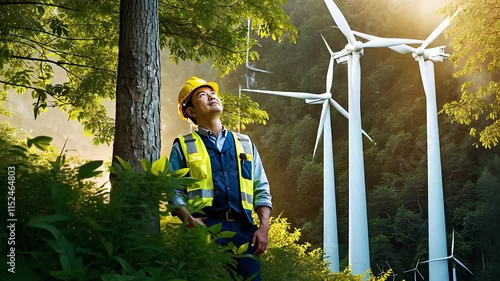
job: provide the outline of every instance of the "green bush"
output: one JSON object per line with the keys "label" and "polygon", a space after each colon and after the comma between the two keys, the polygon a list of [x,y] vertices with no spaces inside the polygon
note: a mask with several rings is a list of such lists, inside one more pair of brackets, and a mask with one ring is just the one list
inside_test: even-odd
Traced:
{"label": "green bush", "polygon": [[[218,226],[189,228],[171,215],[167,201],[176,188],[190,185],[194,180],[186,177],[187,168],[170,173],[167,158],[162,158],[153,163],[142,160],[143,171],[137,172],[126,162],[120,159],[111,169],[113,176],[113,192],[109,192],[104,186],[98,186],[91,180],[101,172],[102,161],[84,161],[68,158],[51,147],[49,137],[38,137],[21,140],[13,136],[13,128],[0,123],[0,155],[4,161],[0,163],[1,178],[6,179],[8,167],[15,167],[16,201],[15,274],[8,272],[7,255],[10,250],[5,242],[0,247],[0,280],[11,281],[49,281],[56,280],[79,281],[96,280],[109,281],[132,280],[191,281],[242,280],[231,268],[242,249],[214,244],[217,237],[226,237],[233,234],[221,231]],[[323,259],[321,249],[310,249],[310,244],[299,244],[300,230],[289,231],[290,225],[285,218],[278,217],[271,220],[269,249],[262,255],[263,279],[267,281],[299,280],[362,280],[360,276],[353,276],[348,270],[335,274],[331,273]],[[8,229],[2,228],[0,232],[0,241],[6,241],[9,236]],[[2,194],[8,194],[8,184],[3,180],[0,184]],[[0,214],[3,222],[8,220],[7,208],[2,208]],[[7,206],[6,196],[0,196],[2,206]],[[192,204],[189,209],[201,209],[200,205]]]}
{"label": "green bush", "polygon": [[[323,260],[323,251],[319,248],[311,249],[310,243],[299,243],[301,235],[301,230],[296,228],[291,232],[290,230],[291,226],[286,219],[279,216],[276,218],[271,218],[270,225],[268,250],[262,255],[263,275],[263,280],[268,281],[281,281],[285,280],[302,281],[358,281],[365,280],[363,275],[353,275],[348,268],[339,273],[334,273],[330,271],[328,263]],[[391,273],[376,278],[369,271],[366,275],[370,281],[385,281]]]}
{"label": "green bush", "polygon": [[[103,161],[91,161],[79,166],[69,162],[64,155],[42,152],[33,153],[30,147],[44,148],[40,143],[20,142],[2,135],[2,152],[5,160],[2,164],[2,178],[7,178],[7,167],[16,166],[16,251],[15,274],[7,272],[7,243],[1,243],[0,280],[79,280],[231,280],[232,271],[227,269],[229,265],[234,264],[233,254],[229,248],[215,245],[216,231],[202,227],[187,229],[182,223],[170,223],[161,229],[161,233],[154,232],[154,226],[160,215],[166,215],[170,210],[165,206],[158,212],[158,205],[170,196],[174,189],[193,183],[193,179],[184,177],[188,170],[169,173],[167,159],[163,158],[153,163],[143,162],[144,171],[135,173],[125,161],[111,168],[114,175],[112,200],[108,200],[111,194],[103,187],[98,187],[90,180],[101,172],[97,171]],[[10,234],[2,227],[0,234],[2,242]],[[8,213],[5,207],[1,211],[2,220],[6,221]],[[7,184],[2,181],[1,190],[7,195]],[[37,138],[45,143],[51,138]]]}

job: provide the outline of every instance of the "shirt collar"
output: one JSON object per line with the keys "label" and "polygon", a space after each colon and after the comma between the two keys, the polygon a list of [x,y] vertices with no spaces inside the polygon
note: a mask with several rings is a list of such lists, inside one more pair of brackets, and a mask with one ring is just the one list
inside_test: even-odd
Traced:
{"label": "shirt collar", "polygon": [[216,136],[215,133],[209,130],[202,127],[198,126],[198,128],[196,131],[199,135],[207,137],[214,136],[218,138],[220,136],[227,137],[228,130],[223,126],[222,130],[219,135],[219,136]]}

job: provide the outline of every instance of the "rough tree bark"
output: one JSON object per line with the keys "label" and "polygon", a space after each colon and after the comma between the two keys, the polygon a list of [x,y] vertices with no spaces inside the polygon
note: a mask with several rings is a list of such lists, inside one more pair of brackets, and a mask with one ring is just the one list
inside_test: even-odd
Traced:
{"label": "rough tree bark", "polygon": [[[116,155],[130,163],[135,171],[142,171],[141,159],[146,159],[153,162],[159,159],[161,146],[160,133],[160,57],[158,0],[120,0],[120,19],[119,52],[116,97],[115,131],[113,149],[113,163],[117,160]],[[158,214],[155,208],[159,205],[147,195],[149,191],[145,190],[135,198],[143,201],[151,207],[155,218],[150,223],[150,232],[155,233],[160,233]],[[132,216],[140,219],[147,214],[138,213]],[[112,193],[111,200],[113,200],[113,189],[117,188],[112,184]]]}
{"label": "rough tree bark", "polygon": [[137,172],[141,170],[140,160],[145,158],[152,162],[158,159],[160,155],[160,55],[159,36],[158,0],[122,0],[120,11],[120,30],[118,72],[116,98],[115,135],[113,149],[113,160],[118,156],[129,162]]}

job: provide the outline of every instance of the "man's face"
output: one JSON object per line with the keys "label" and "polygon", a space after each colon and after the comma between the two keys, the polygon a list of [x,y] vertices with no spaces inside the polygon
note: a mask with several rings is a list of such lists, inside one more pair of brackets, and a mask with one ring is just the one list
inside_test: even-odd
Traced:
{"label": "man's face", "polygon": [[222,103],[220,99],[213,90],[209,87],[204,86],[197,89],[193,94],[191,98],[192,107],[187,110],[188,114],[197,120],[206,116],[211,116],[214,114],[220,115],[223,110]]}

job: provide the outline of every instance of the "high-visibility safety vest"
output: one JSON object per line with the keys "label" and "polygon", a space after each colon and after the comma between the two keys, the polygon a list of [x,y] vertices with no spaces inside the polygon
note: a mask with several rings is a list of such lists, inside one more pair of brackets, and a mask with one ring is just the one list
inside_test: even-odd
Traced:
{"label": "high-visibility safety vest", "polygon": [[[186,160],[187,167],[190,168],[190,177],[200,180],[187,188],[188,201],[191,202],[197,195],[206,206],[212,206],[214,191],[213,178],[210,157],[203,141],[198,133],[194,132],[179,138],[182,151]],[[229,131],[227,132],[233,134],[238,165],[239,182],[242,207],[251,218],[251,213],[253,209],[253,147],[249,136]]]}

